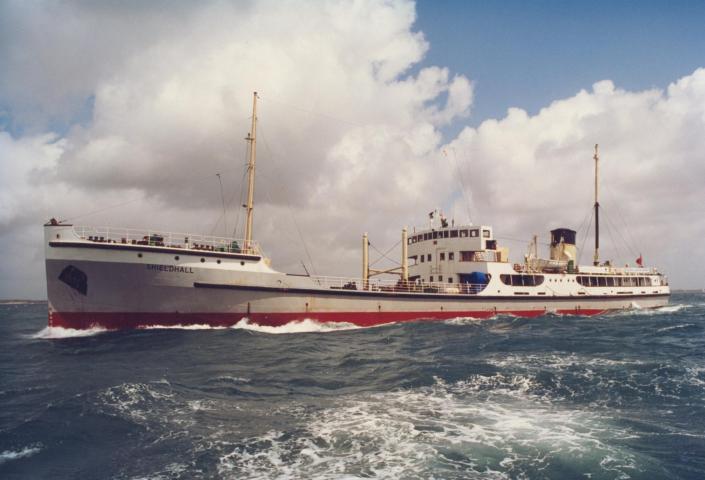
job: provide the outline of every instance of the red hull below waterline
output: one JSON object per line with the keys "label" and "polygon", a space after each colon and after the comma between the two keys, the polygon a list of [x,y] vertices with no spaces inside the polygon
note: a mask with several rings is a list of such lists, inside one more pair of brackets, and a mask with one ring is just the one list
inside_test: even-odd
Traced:
{"label": "red hull below waterline", "polygon": [[[49,316],[49,326],[76,329],[103,328],[111,330],[130,329],[157,326],[173,326],[206,325],[214,327],[231,327],[246,317],[240,314],[218,313],[165,313],[93,312],[52,312]],[[323,323],[347,323],[362,327],[368,327],[390,323],[416,321],[439,321],[457,318],[487,319],[497,315],[510,315],[518,317],[532,318],[544,315],[546,311],[536,310],[512,310],[508,311],[426,312],[332,312],[310,313],[250,313],[247,317],[252,324],[276,327],[307,319]],[[555,314],[566,315],[592,316],[602,313],[606,310],[588,309],[556,310]]]}

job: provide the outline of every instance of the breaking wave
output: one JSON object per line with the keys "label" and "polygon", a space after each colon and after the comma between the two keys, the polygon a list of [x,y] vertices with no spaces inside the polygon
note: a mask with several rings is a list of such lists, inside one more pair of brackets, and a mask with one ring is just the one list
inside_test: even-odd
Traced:
{"label": "breaking wave", "polygon": [[562,409],[543,401],[531,393],[535,380],[529,377],[496,375],[492,376],[475,375],[466,380],[450,384],[437,379],[434,385],[417,389],[348,397],[335,407],[313,412],[292,408],[290,414],[298,417],[303,425],[296,435],[280,430],[270,430],[263,434],[245,439],[219,459],[219,474],[248,478],[489,478],[533,478],[550,465],[570,461],[576,470],[589,475],[626,475],[636,468],[636,455],[627,449],[615,445],[615,441],[633,437],[628,429],[614,426],[608,419],[588,411]]}
{"label": "breaking wave", "polygon": [[234,329],[238,329],[254,331],[263,333],[276,334],[311,333],[322,333],[356,329],[363,328],[347,322],[320,322],[310,319],[306,319],[299,321],[291,322],[281,326],[264,326],[256,324],[250,322],[248,318],[244,318],[230,328]]}
{"label": "breaking wave", "polygon": [[111,330],[101,327],[93,327],[89,329],[74,329],[68,328],[48,326],[37,332],[28,336],[31,338],[36,339],[62,339],[67,338],[88,337],[111,331]]}
{"label": "breaking wave", "polygon": [[156,325],[141,326],[137,329],[144,330],[159,330],[164,329],[187,330],[223,330],[229,327],[221,326],[214,326],[206,324],[188,324],[184,325],[180,324],[172,325],[164,325],[154,324]]}
{"label": "breaking wave", "polygon": [[32,456],[41,451],[41,446],[36,445],[25,447],[19,450],[7,450],[0,453],[0,465],[7,462],[15,460]]}

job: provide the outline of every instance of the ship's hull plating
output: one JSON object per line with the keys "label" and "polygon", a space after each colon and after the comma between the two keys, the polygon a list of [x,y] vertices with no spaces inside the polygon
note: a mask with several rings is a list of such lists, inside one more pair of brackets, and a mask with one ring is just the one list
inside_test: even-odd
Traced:
{"label": "ship's hull plating", "polygon": [[441,320],[460,317],[487,318],[500,314],[534,317],[546,314],[593,315],[607,311],[634,308],[654,308],[668,304],[668,294],[654,292],[639,295],[513,296],[423,294],[357,291],[323,289],[311,283],[311,278],[286,275],[261,266],[261,261],[223,260],[222,264],[213,258],[201,260],[198,253],[182,254],[177,263],[174,255],[156,252],[138,253],[131,251],[106,252],[92,249],[59,248],[61,258],[48,258],[46,262],[50,325],[78,329],[101,327],[111,329],[135,328],[158,325],[189,325],[232,326],[246,318],[253,323],[272,326],[308,319],[324,322],[344,322],[362,326],[370,326],[393,322],[421,320]]}

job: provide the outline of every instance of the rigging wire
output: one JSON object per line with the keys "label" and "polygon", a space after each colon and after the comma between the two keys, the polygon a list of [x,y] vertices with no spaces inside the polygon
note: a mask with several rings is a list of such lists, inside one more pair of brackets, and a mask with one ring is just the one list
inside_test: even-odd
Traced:
{"label": "rigging wire", "polygon": [[222,182],[221,175],[220,173],[216,173],[216,177],[218,178],[222,207],[223,210],[222,215],[216,222],[211,232],[211,236],[214,233],[219,223],[221,218],[223,219],[225,236],[227,237],[228,232],[227,223],[227,218],[225,201]]}
{"label": "rigging wire", "polygon": [[[368,126],[360,123],[358,123],[338,117],[295,105],[278,99],[276,97],[269,95],[265,96],[265,98],[270,101],[274,101],[274,102],[305,113],[317,116],[328,119],[331,119],[348,125],[357,127],[364,128]],[[259,93],[257,98],[262,99],[262,97]]]}
{"label": "rigging wire", "polygon": [[[453,153],[453,162],[456,168],[461,189],[468,216],[468,219],[471,225],[472,223],[472,218],[470,206],[470,200],[467,191],[463,175],[459,165],[454,147],[450,147],[450,149]],[[446,149],[443,149],[443,154],[447,157]]]}
{"label": "rigging wire", "polygon": [[[179,185],[183,185],[183,179],[191,177],[195,173],[203,169],[201,164],[196,162],[192,168],[186,170],[180,169],[174,169],[173,174],[162,180],[161,185],[167,188]],[[63,222],[70,222],[96,214],[133,203],[145,199],[145,194],[128,200],[105,206],[99,209],[69,217],[61,220]],[[212,178],[212,173],[206,176],[197,178],[189,183],[192,185],[197,184]],[[221,170],[221,173],[226,173],[234,171],[235,167],[230,169]]]}
{"label": "rigging wire", "polygon": [[[285,200],[284,202],[289,212],[289,216],[294,224],[305,253],[311,266],[311,269],[315,275],[317,274],[313,260],[300,227],[296,219],[296,217],[289,201]],[[262,139],[265,148],[270,156],[272,163],[276,162],[277,158],[273,153],[265,137],[261,124],[260,123],[258,134]],[[271,203],[274,203],[267,189],[265,187],[265,191]],[[283,184],[282,188],[287,189]]]}
{"label": "rigging wire", "polygon": [[612,243],[612,246],[616,254],[616,258],[623,258],[619,249],[618,243],[614,240],[613,231],[616,228],[612,224],[609,218],[603,210],[603,217],[606,221],[605,224],[609,236]]}
{"label": "rigging wire", "polygon": [[582,261],[582,257],[584,252],[584,248],[590,229],[594,215],[594,211],[592,208],[590,216],[585,232],[582,243],[580,248],[579,253],[578,263],[580,264]]}
{"label": "rigging wire", "polygon": [[605,182],[605,190],[610,197],[612,203],[616,212],[621,220],[628,237],[629,237],[629,241],[617,230],[625,244],[627,244],[628,249],[633,252],[637,252],[639,250],[638,243],[633,236],[624,216],[618,206],[618,202],[614,201],[614,196],[610,187],[608,183]]}
{"label": "rigging wire", "polygon": [[[243,170],[239,190],[240,195],[239,200],[233,233],[233,237],[237,238],[237,232],[240,225],[240,219],[243,208],[244,186],[244,182],[248,172],[248,163],[244,161],[240,168],[244,167]],[[248,158],[248,154],[250,145],[250,142],[246,142],[245,149],[245,153],[243,157]],[[231,198],[231,202],[233,201],[235,196],[235,192],[234,191]]]}
{"label": "rigging wire", "polygon": [[401,265],[401,263],[388,257],[387,255],[402,242],[400,240],[391,247],[384,253],[383,253],[379,250],[370,242],[369,243],[370,247],[372,247],[376,252],[380,254],[380,257],[369,265],[372,266],[382,260],[382,258],[386,259],[397,265]]}

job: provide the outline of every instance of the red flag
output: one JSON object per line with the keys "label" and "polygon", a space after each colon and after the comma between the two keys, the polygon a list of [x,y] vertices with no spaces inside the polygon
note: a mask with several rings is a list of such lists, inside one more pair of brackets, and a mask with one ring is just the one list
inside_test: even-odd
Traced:
{"label": "red flag", "polygon": [[636,260],[637,265],[641,267],[643,266],[643,258],[641,254],[640,255]]}

